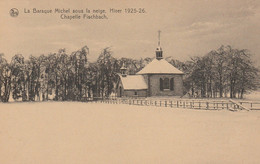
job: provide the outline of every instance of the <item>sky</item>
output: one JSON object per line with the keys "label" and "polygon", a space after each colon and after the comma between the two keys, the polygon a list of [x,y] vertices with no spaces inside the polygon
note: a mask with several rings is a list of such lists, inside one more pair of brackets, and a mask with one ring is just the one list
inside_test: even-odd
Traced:
{"label": "sky", "polygon": [[[219,48],[222,45],[230,45],[234,48],[243,49],[247,49],[254,55],[253,60],[260,66],[260,0],[254,0],[158,0],[97,0],[93,1],[87,0],[73,0],[68,1],[48,0],[35,1],[29,0],[1,0],[0,5],[0,53],[4,53],[6,58],[9,60],[16,54],[21,54],[27,58],[31,55],[37,56],[44,54],[55,53],[61,48],[65,48],[68,53],[78,50],[84,46],[88,46],[90,53],[88,57],[90,61],[96,60],[103,48],[110,47],[115,57],[128,57],[138,59],[148,57],[154,57],[158,39],[158,30],[162,31],[161,34],[161,46],[164,52],[164,56],[171,56],[175,59],[183,61],[188,60],[193,56],[201,56],[212,50]],[[32,8],[43,9],[67,8],[74,9],[105,9],[108,19],[104,20],[91,20],[87,19],[73,20],[65,20],[60,19],[60,14],[42,14],[24,13],[24,9],[34,9]],[[120,9],[131,8],[144,8],[147,13],[141,14],[115,14],[109,13],[110,8]],[[9,13],[11,8],[16,8],[20,11],[18,17],[11,17]]]}

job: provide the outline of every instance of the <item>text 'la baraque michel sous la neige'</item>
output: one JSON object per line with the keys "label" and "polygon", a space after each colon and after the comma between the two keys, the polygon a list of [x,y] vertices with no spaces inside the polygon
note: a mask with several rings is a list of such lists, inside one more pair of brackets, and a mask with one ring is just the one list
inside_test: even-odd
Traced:
{"label": "text 'la baraque michel sous la neige'", "polygon": [[107,11],[110,13],[115,14],[128,13],[128,14],[132,13],[133,14],[140,13],[144,13],[146,12],[144,8],[129,8],[121,9],[109,8],[108,10],[102,9],[91,9],[85,8],[87,9],[77,9],[65,8],[59,9],[61,8],[49,9],[39,9],[35,8],[29,9],[24,8],[24,13],[28,14],[32,13],[33,14],[60,14],[60,18],[63,19],[82,19],[80,18],[87,19],[108,19],[107,14],[106,16]]}

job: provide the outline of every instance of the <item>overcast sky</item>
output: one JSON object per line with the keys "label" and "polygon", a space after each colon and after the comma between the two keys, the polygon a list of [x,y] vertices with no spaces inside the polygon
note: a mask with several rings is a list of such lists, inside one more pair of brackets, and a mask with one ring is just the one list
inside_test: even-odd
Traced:
{"label": "overcast sky", "polygon": [[[89,47],[90,51],[89,57],[92,61],[96,59],[102,49],[106,47],[111,47],[115,57],[130,57],[135,58],[154,57],[157,45],[157,31],[161,29],[161,45],[164,51],[164,56],[172,56],[176,59],[183,61],[194,55],[203,55],[211,50],[219,48],[222,45],[230,45],[234,48],[245,49],[249,49],[254,56],[255,61],[260,61],[260,0],[142,0],[142,2],[135,0],[95,0],[95,2],[88,0],[74,0],[61,2],[57,0],[44,0],[40,1],[24,0],[1,0],[0,5],[0,19],[1,23],[0,30],[0,53],[4,53],[9,60],[14,54],[20,53],[27,57],[32,54],[34,55],[47,54],[51,52],[56,52],[61,48],[66,48],[68,53],[77,50],[86,45]],[[59,8],[84,9],[106,9],[107,11],[111,8],[123,9],[128,7],[141,8],[145,8],[147,14],[113,14],[107,13],[108,20],[61,20],[58,14],[27,14],[23,13],[24,8],[50,9]],[[14,18],[9,15],[10,8],[15,8],[19,9],[20,13],[18,17]]]}

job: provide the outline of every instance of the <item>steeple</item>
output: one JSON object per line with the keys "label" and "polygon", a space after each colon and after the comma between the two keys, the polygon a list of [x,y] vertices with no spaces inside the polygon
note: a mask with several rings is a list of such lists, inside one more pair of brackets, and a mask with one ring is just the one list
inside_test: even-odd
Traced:
{"label": "steeple", "polygon": [[160,46],[160,35],[161,31],[159,29],[158,34],[158,46]]}
{"label": "steeple", "polygon": [[163,53],[162,48],[160,46],[160,35],[161,31],[159,29],[158,34],[158,47],[156,49],[156,59],[159,60],[163,58],[163,55],[162,57]]}
{"label": "steeple", "polygon": [[121,68],[120,67],[122,77],[126,77],[128,75],[126,74],[127,68],[125,67],[125,63],[123,61],[123,64]]}

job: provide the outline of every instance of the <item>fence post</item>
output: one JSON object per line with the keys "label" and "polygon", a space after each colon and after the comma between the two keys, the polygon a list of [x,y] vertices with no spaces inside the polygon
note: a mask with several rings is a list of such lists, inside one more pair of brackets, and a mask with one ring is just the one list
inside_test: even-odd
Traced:
{"label": "fence post", "polygon": [[179,108],[179,101],[177,99],[177,108]]}
{"label": "fence post", "polygon": [[171,109],[173,107],[172,100],[170,101],[171,103]]}
{"label": "fence post", "polygon": [[165,102],[165,107],[167,107],[167,99]]}
{"label": "fence post", "polygon": [[208,111],[209,107],[209,102],[206,102],[206,108]]}

